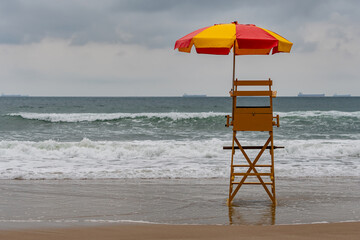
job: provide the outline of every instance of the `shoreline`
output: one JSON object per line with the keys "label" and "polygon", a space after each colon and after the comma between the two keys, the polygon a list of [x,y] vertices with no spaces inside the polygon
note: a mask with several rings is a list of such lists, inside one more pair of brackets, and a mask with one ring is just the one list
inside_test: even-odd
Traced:
{"label": "shoreline", "polygon": [[92,227],[107,224],[126,224],[183,225],[218,225],[227,226],[276,225],[320,223],[327,222],[332,223],[360,221],[360,194],[357,190],[360,182],[360,178],[325,178],[299,179],[277,178],[277,195],[278,205],[274,208],[265,191],[260,187],[248,187],[240,190],[231,207],[226,206],[226,200],[228,196],[228,179],[141,179],[95,180],[58,180],[54,181],[38,180],[0,180],[0,230],[30,229],[80,227]]}
{"label": "shoreline", "polygon": [[360,232],[360,222],[348,222],[346,223],[332,223],[310,224],[279,225],[265,226],[254,226],[256,225],[246,226],[242,225],[234,226],[202,225],[174,225],[154,224],[145,225],[141,224],[119,225],[112,225],[88,227],[60,228],[45,228],[22,230],[0,230],[0,239],[14,240],[18,239],[27,240],[56,240],[63,239],[73,240],[111,239],[143,239],[145,240],[160,239],[238,239],[242,237],[244,239],[281,239],[324,239],[328,240],[335,239],[358,239]]}

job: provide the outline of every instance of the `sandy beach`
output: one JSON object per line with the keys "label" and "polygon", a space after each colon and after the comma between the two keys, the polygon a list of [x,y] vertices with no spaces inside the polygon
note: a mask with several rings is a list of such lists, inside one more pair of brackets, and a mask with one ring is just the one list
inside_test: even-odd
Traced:
{"label": "sandy beach", "polygon": [[278,205],[274,208],[263,189],[251,187],[242,189],[238,194],[231,207],[226,206],[228,179],[135,179],[113,180],[56,180],[52,181],[32,180],[2,180],[0,186],[0,230],[49,229],[96,227],[102,225],[117,224],[129,226],[135,224],[155,224],[155,226],[184,225],[198,225],[247,226],[260,225],[264,226],[275,225],[292,225],[320,223],[359,222],[360,218],[359,178],[299,178],[289,179],[279,178],[277,195]]}
{"label": "sandy beach", "polygon": [[142,239],[146,240],[159,239],[255,239],[287,239],[324,239],[328,240],[335,239],[345,239],[350,240],[355,239],[359,239],[360,233],[360,222],[354,222],[352,223],[339,223],[317,224],[295,225],[257,226],[237,226],[185,225],[131,225],[109,226],[94,227],[59,229],[36,229],[17,231],[0,231],[0,239],[15,240],[19,239],[26,240],[57,240],[59,239],[78,240],[87,239],[85,240],[100,239],[104,240],[111,239]]}

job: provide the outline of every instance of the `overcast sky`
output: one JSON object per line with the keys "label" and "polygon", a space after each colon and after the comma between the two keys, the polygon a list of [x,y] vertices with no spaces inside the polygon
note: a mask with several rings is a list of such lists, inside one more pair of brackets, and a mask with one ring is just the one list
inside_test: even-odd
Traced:
{"label": "overcast sky", "polygon": [[263,0],[235,1],[201,0],[128,0],[0,0],[0,93],[11,94],[24,94],[34,96],[179,96],[185,93],[192,94],[206,94],[210,96],[227,96],[231,86],[232,70],[232,56],[218,56],[181,53],[173,50],[175,41],[185,35],[199,28],[219,23],[228,23],[236,20],[240,23],[252,23],[278,33],[294,43],[291,54],[277,54],[270,56],[237,56],[236,76],[241,79],[263,79],[272,78],[279,96],[287,96],[296,95],[300,92],[306,93],[347,94],[360,96],[360,1],[356,0],[316,0],[289,0],[277,1]]}

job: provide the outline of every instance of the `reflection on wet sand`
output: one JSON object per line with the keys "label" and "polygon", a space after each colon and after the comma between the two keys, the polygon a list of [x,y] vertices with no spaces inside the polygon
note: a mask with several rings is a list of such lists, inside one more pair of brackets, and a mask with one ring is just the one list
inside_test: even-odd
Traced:
{"label": "reflection on wet sand", "polygon": [[249,201],[239,201],[228,207],[229,224],[232,225],[274,225],[276,222],[276,207],[274,204],[266,202],[266,203],[258,201],[251,202]]}

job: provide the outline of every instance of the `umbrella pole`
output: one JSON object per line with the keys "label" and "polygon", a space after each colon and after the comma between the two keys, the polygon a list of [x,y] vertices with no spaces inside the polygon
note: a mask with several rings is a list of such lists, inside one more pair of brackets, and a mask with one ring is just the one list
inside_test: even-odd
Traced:
{"label": "umbrella pole", "polygon": [[233,50],[233,72],[232,87],[231,91],[233,92],[232,99],[233,104],[232,109],[232,117],[231,122],[234,122],[234,110],[236,107],[236,97],[234,95],[235,87],[234,89],[235,75],[235,50],[236,40],[234,41]]}
{"label": "umbrella pole", "polygon": [[235,74],[235,48],[236,40],[234,41],[233,52],[233,78],[232,89],[234,92],[234,88]]}
{"label": "umbrella pole", "polygon": [[[233,128],[232,150],[231,163],[231,167],[230,172],[231,170],[230,176],[229,193],[229,197],[227,200],[227,204],[230,208],[233,197],[232,195],[233,191],[233,184],[232,184],[234,180],[234,169],[233,165],[234,159],[235,149],[235,145],[234,145],[236,137],[236,130],[235,132]],[[234,119],[234,114],[236,106],[236,98],[235,94],[235,50],[236,40],[234,41],[233,50],[233,71],[231,95],[232,97],[232,109],[231,124],[233,127]]]}

